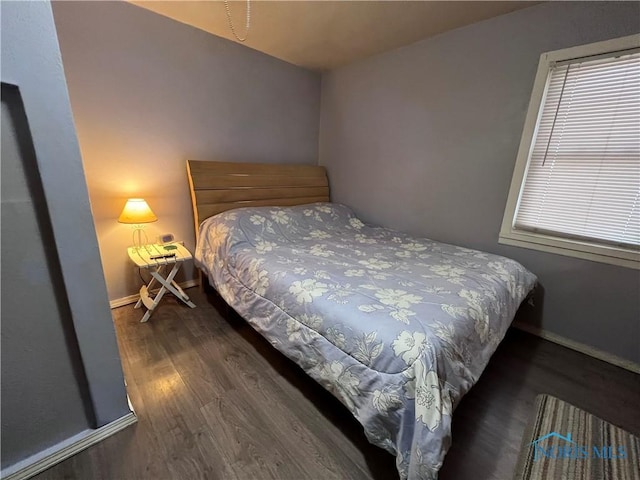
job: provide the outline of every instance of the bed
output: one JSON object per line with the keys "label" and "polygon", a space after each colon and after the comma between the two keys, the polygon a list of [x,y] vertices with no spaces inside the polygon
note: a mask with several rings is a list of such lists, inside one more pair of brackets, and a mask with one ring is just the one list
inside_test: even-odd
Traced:
{"label": "bed", "polygon": [[451,441],[451,414],[464,394],[475,384],[508,328],[518,308],[536,284],[536,277],[515,261],[495,255],[415,237],[384,228],[363,224],[347,206],[330,203],[327,176],[322,167],[239,164],[189,161],[188,168],[197,234],[195,263],[226,302],[270,342],[340,400],[361,423],[370,442],[394,454],[400,478],[434,479]]}

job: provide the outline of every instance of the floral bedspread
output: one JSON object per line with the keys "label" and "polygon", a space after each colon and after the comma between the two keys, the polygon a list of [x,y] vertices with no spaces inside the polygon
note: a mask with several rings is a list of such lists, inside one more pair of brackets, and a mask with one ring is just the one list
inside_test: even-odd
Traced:
{"label": "floral bedspread", "polygon": [[522,302],[535,285],[536,277],[515,261],[495,255],[414,237],[388,229],[366,226],[345,205],[320,203],[286,208],[266,207],[234,209],[207,219],[201,225],[195,260],[225,301],[280,350],[338,398],[362,424],[369,441],[396,455],[400,478],[434,479],[451,442],[451,417],[454,407],[480,376]]}

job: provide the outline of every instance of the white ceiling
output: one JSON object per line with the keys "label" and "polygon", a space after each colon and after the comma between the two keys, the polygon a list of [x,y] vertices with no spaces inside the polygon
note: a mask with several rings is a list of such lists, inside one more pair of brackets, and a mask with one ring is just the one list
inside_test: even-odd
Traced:
{"label": "white ceiling", "polygon": [[[251,0],[251,24],[245,45],[291,63],[315,70],[329,70],[378,53],[394,49],[443,32],[539,3],[532,1],[412,1],[393,0],[387,1],[264,1]],[[131,3],[224,38],[236,41],[229,26],[223,1],[200,1],[175,0],[171,1],[131,1]],[[246,0],[228,2],[236,32],[242,37],[245,31]]]}

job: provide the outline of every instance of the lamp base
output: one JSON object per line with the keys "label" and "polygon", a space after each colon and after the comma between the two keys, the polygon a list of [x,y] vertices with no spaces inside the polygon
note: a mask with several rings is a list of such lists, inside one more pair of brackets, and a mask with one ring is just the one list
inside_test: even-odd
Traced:
{"label": "lamp base", "polygon": [[[133,247],[137,250],[142,248],[149,243],[148,238],[143,225],[135,225],[133,232]],[[144,243],[142,242],[144,237]]]}

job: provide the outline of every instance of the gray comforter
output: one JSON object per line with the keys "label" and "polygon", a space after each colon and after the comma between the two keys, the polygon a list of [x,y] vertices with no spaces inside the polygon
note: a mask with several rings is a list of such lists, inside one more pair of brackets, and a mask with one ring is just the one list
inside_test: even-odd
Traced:
{"label": "gray comforter", "polygon": [[504,335],[517,310],[536,282],[536,277],[518,263],[507,258],[364,225],[346,206],[325,203],[283,208],[265,207],[231,210],[202,222],[195,260],[224,300],[275,346],[343,402],[363,426],[369,441],[396,455],[400,478],[435,478],[451,441],[451,416],[455,405],[477,380]]}

